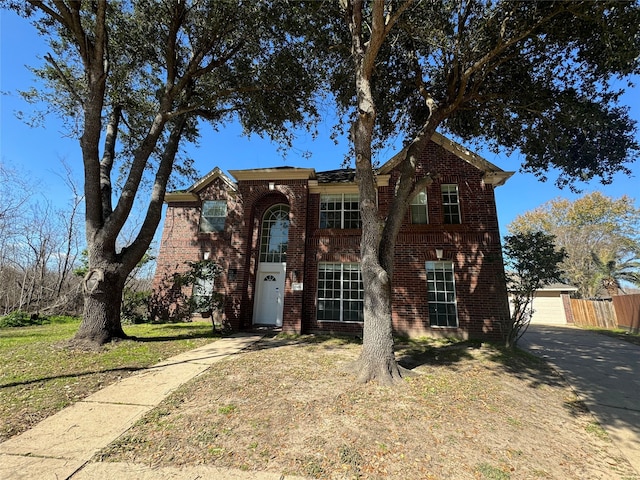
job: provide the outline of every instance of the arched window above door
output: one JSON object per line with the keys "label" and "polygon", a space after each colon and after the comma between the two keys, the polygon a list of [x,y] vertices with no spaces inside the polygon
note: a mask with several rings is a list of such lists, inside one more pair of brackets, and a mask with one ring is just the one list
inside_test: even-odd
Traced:
{"label": "arched window above door", "polygon": [[263,216],[260,245],[260,262],[264,262],[285,263],[288,241],[289,219],[289,206],[280,204],[268,209]]}

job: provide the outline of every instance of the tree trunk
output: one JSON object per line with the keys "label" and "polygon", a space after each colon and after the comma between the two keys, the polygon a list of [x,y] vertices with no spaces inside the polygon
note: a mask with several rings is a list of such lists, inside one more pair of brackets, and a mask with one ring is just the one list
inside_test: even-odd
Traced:
{"label": "tree trunk", "polygon": [[375,274],[381,269],[376,260],[372,264],[363,259],[362,264],[362,270],[364,285],[364,312],[363,345],[359,359],[355,362],[354,367],[358,381],[362,383],[375,380],[384,385],[391,385],[400,380],[405,371],[397,363],[394,352],[394,343],[392,327],[392,315],[391,306],[392,302],[391,283],[386,272],[382,274]]}
{"label": "tree trunk", "polygon": [[616,279],[612,277],[607,277],[601,281],[610,297],[614,297],[613,296],[618,294],[619,287],[618,283]]}
{"label": "tree trunk", "polygon": [[85,277],[83,282],[84,292],[84,312],[82,322],[74,338],[74,342],[86,342],[101,345],[116,339],[123,339],[127,337],[122,328],[120,318],[124,281],[115,269],[108,270],[95,268],[90,270]]}
{"label": "tree trunk", "polygon": [[372,29],[368,41],[363,41],[363,13],[364,3],[360,0],[353,0],[346,4],[347,19],[351,33],[356,85],[358,114],[353,124],[351,132],[355,152],[356,174],[360,198],[360,207],[362,223],[362,232],[360,253],[364,295],[364,313],[363,346],[360,358],[351,366],[360,382],[375,380],[382,384],[390,385],[401,379],[401,370],[395,359],[392,326],[392,268],[388,269],[383,268],[380,258],[381,234],[384,224],[379,215],[377,204],[377,186],[372,163],[372,145],[376,114],[375,102],[372,94],[371,83],[377,52],[385,38],[384,11],[384,2],[374,2]]}

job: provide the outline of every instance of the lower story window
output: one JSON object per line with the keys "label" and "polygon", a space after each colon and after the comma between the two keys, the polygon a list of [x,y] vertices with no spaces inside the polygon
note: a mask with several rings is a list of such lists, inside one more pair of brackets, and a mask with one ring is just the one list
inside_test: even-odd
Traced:
{"label": "lower story window", "polygon": [[457,327],[458,325],[454,271],[452,262],[442,261],[435,262],[431,261],[426,263],[428,299],[428,305],[430,321],[430,326],[435,327]]}
{"label": "lower story window", "polygon": [[318,320],[345,321],[363,321],[363,305],[364,291],[359,263],[321,263],[318,267],[318,311],[317,316]]}
{"label": "lower story window", "polygon": [[192,303],[195,312],[205,312],[211,310],[212,306],[212,298],[214,290],[214,283],[213,279],[208,279],[198,278],[193,286],[192,297]]}

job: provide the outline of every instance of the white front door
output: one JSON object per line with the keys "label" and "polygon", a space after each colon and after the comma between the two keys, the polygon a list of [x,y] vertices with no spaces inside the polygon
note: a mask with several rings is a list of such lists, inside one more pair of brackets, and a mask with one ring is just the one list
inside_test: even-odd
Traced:
{"label": "white front door", "polygon": [[254,308],[254,324],[261,325],[269,325],[282,326],[284,295],[285,264],[267,265],[261,263],[256,283],[256,302]]}

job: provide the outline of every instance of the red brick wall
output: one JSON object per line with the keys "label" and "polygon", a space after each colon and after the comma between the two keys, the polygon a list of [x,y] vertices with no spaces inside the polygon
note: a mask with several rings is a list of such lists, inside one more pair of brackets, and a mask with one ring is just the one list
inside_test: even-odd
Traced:
{"label": "red brick wall", "polygon": [[237,235],[247,240],[240,240],[245,258],[242,291],[237,293],[240,307],[239,312],[239,327],[244,328],[250,327],[252,322],[255,294],[255,285],[259,254],[259,237],[262,218],[267,209],[277,204],[287,204],[290,209],[289,241],[287,251],[287,267],[285,283],[283,322],[283,331],[301,333],[303,292],[292,290],[291,286],[295,271],[300,278],[304,276],[305,262],[306,214],[308,194],[308,186],[306,181],[292,180],[277,182],[273,190],[269,190],[269,181],[259,181],[241,182],[238,195],[244,199],[245,219]]}
{"label": "red brick wall", "polygon": [[[238,328],[235,316],[228,314],[234,311],[233,292],[239,287],[237,278],[242,269],[239,261],[243,256],[237,247],[237,231],[235,226],[242,223],[244,213],[240,199],[229,192],[227,184],[220,179],[216,179],[200,193],[201,201],[172,203],[168,205],[164,223],[153,286],[154,291],[158,296],[166,298],[169,304],[175,299],[176,291],[167,290],[167,285],[162,283],[175,273],[184,273],[188,268],[187,262],[202,260],[207,251],[210,259],[216,261],[223,269],[223,275],[216,280],[216,289],[225,294],[225,313],[222,317],[223,321],[230,322],[232,327]],[[225,199],[227,203],[227,218],[224,232],[199,233],[200,216],[202,200]],[[190,296],[191,287],[183,292]],[[171,310],[177,306],[172,305]]]}
{"label": "red brick wall", "polygon": [[362,323],[356,322],[317,321],[317,288],[318,266],[319,262],[336,262],[340,263],[359,262],[360,256],[360,229],[319,229],[320,207],[320,194],[311,194],[309,197],[307,223],[308,235],[306,245],[307,254],[304,287],[304,319],[303,332],[335,334],[339,333],[362,334]]}
{"label": "red brick wall", "polygon": [[[436,180],[427,187],[429,225],[411,225],[407,213],[396,245],[394,279],[393,322],[397,333],[412,335],[454,335],[462,337],[499,337],[499,317],[509,315],[493,186],[482,183],[482,172],[432,142],[421,156],[418,174],[431,173]],[[218,258],[226,273],[223,283],[226,297],[225,320],[235,329],[250,328],[252,323],[261,218],[265,211],[275,204],[284,203],[290,206],[290,222],[285,294],[283,329],[291,332],[362,333],[362,323],[320,322],[315,319],[318,262],[359,262],[360,230],[319,229],[319,194],[309,194],[307,180],[278,181],[272,191],[267,180],[240,182],[237,193],[229,196],[222,181],[215,182],[199,195],[203,199],[228,198],[229,212],[225,232],[218,234],[197,234],[199,203],[169,205],[163,232],[156,281],[162,272],[178,268],[181,262],[202,258],[202,252],[210,251],[214,259]],[[436,259],[436,247],[444,249],[444,259],[454,262],[459,325],[456,330],[429,327],[425,262]],[[440,188],[440,184],[458,184],[462,225],[444,225]],[[385,215],[392,196],[397,173],[393,171],[390,186],[379,189],[380,212]],[[304,291],[293,291],[291,286],[295,273],[304,287]]]}
{"label": "red brick wall", "polygon": [[[412,336],[425,335],[453,335],[463,337],[499,337],[499,321],[502,315],[509,315],[493,186],[482,183],[482,172],[432,142],[422,156],[417,175],[431,174],[437,179],[427,187],[429,224],[425,225],[414,225],[410,223],[408,211],[396,244],[394,269],[393,310],[394,330],[398,333]],[[310,195],[309,208],[307,251],[314,254],[308,256],[305,283],[305,329],[314,332],[346,332],[360,334],[362,324],[316,321],[317,266],[319,262],[338,262],[358,261],[360,236],[360,230],[322,230],[318,228],[319,208],[319,195]],[[435,247],[441,247],[444,251],[443,259],[454,262],[459,328],[455,329],[431,328],[429,324],[425,262],[436,260]],[[444,225],[440,184],[457,184],[458,188],[462,221],[460,225]],[[378,197],[381,214],[386,214],[393,195],[393,186],[399,174],[393,172],[389,187],[380,188]]]}

